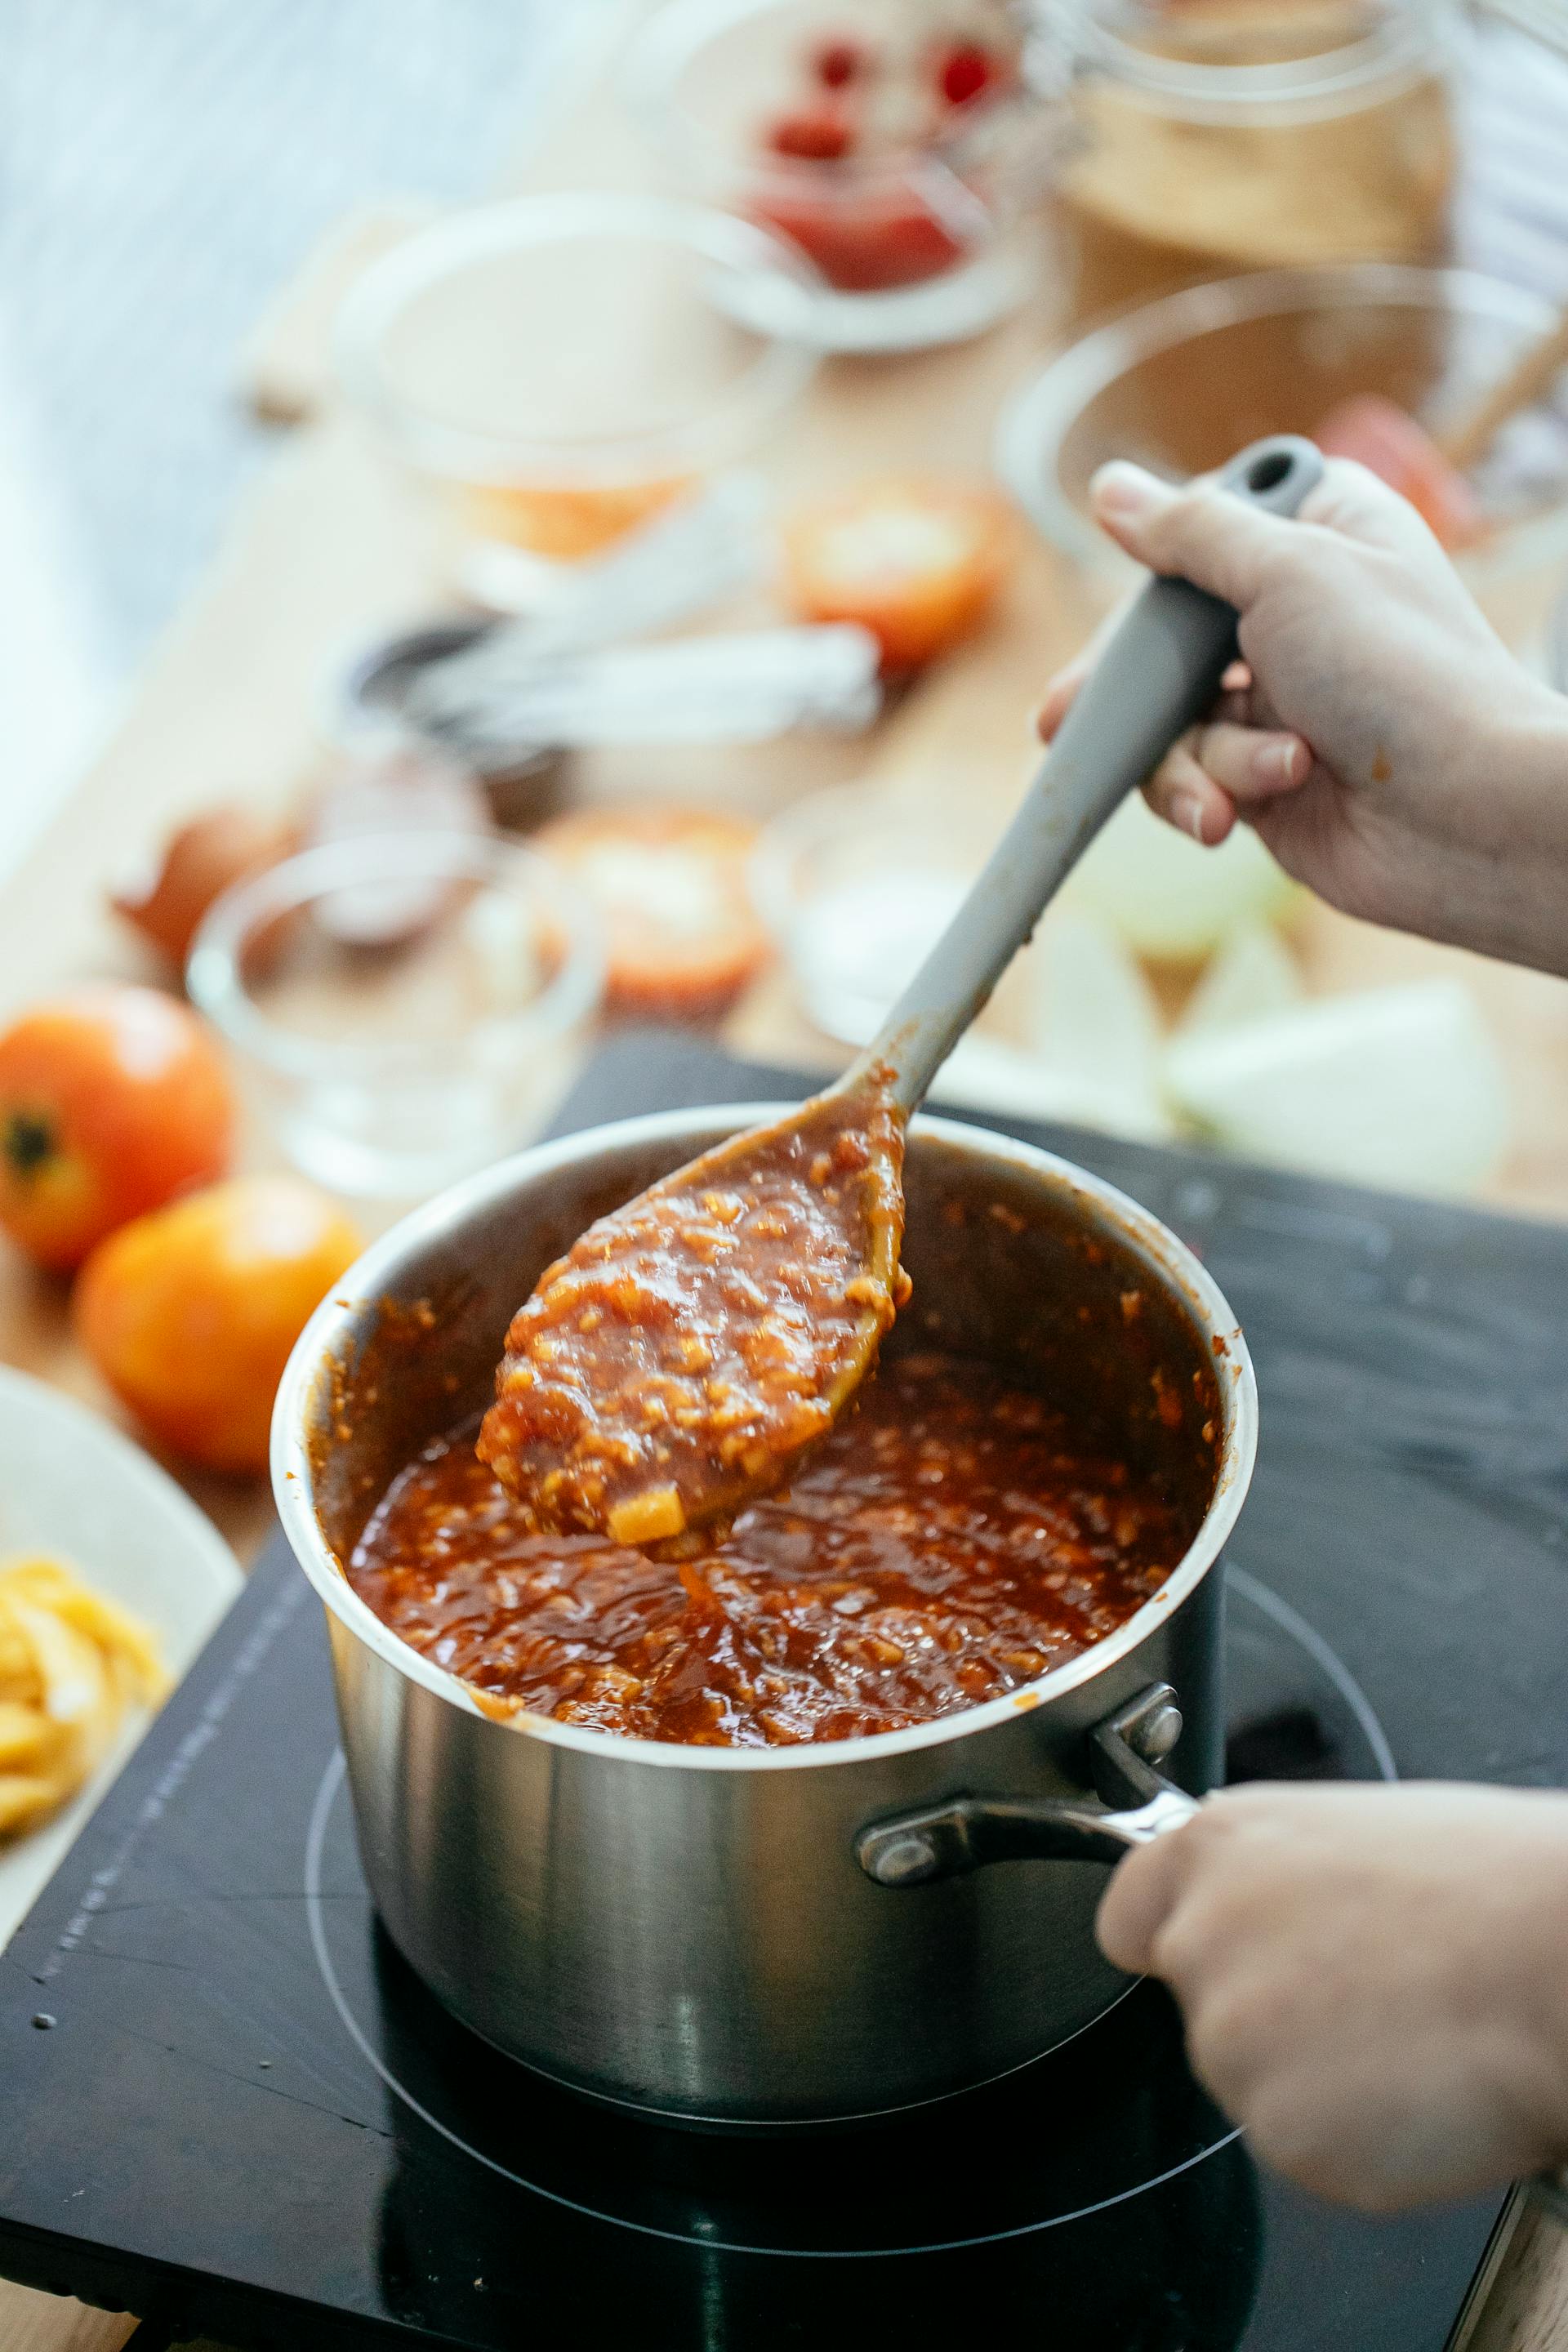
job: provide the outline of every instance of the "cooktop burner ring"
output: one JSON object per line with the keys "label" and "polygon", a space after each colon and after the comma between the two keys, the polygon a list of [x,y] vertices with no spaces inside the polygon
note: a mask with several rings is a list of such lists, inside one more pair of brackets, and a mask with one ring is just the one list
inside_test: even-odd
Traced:
{"label": "cooktop burner ring", "polygon": [[[322,1860],[329,1831],[346,1786],[346,1765],[341,1748],[335,1748],[321,1775],[310,1812],[303,1862],[303,1889],[310,1936],[318,1970],[337,2016],[357,2050],[389,2093],[428,2128],[494,2175],[584,2219],[682,2245],[700,2243],[713,2252],[787,2256],[793,2259],[890,2260],[913,2252],[949,2253],[1041,2233],[1101,2214],[1189,2173],[1242,2138],[1239,2127],[1226,2130],[1175,2164],[1083,2205],[1011,2227],[948,2240],[871,2247],[794,2247],[691,2234],[584,2203],[521,2173],[465,2137],[423,2103],[388,2063],[350,2001],[331,1951],[322,1887]],[[1300,1612],[1244,1570],[1226,1565],[1227,1593],[1252,1608],[1300,1652],[1334,1688],[1360,1731],[1380,1778],[1392,1782],[1400,1777],[1387,1737],[1365,1693],[1331,1645]]]}
{"label": "cooktop burner ring", "polygon": [[1310,1622],[1269,1588],[1226,1560],[1226,1580],[1227,1595],[1244,1599],[1268,1617],[1308,1654],[1340,1693],[1365,1738],[1380,1779],[1395,1783],[1400,1776],[1388,1738],[1367,1696],[1336,1652]]}

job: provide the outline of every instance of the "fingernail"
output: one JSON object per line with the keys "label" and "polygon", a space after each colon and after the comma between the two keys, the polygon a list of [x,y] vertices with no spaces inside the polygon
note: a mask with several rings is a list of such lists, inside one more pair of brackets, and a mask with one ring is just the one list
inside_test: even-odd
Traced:
{"label": "fingernail", "polygon": [[1116,517],[1133,520],[1159,505],[1165,495],[1165,487],[1153,475],[1130,462],[1116,460],[1100,467],[1092,477],[1089,486],[1090,498],[1098,509]]}
{"label": "fingernail", "polygon": [[1297,743],[1275,741],[1260,746],[1253,759],[1253,772],[1260,784],[1283,786],[1293,784],[1297,780],[1300,770],[1300,748]]}
{"label": "fingernail", "polygon": [[1172,794],[1169,804],[1169,814],[1174,824],[1200,844],[1204,843],[1204,803],[1200,795],[1189,791],[1178,790]]}

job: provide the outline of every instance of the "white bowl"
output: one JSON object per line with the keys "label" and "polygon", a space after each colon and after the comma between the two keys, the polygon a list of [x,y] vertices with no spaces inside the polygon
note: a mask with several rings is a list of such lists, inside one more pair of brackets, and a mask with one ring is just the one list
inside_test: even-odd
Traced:
{"label": "white bowl", "polygon": [[[58,1555],[108,1598],[133,1612],[152,1629],[172,1677],[182,1677],[244,1583],[235,1555],[205,1516],[146,1454],[87,1408],[27,1375],[0,1366],[0,1559],[25,1550]],[[73,1801],[34,1832],[0,1843],[0,1948],[5,1945],[144,1731],[151,1715],[140,1708],[131,1712],[112,1749]]]}

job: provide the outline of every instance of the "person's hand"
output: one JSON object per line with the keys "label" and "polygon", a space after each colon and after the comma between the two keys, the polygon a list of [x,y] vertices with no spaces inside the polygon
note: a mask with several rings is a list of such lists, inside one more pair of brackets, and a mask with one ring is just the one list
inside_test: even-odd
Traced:
{"label": "person's hand", "polygon": [[1258,2158],[1314,2192],[1377,2210],[1492,2187],[1568,2156],[1568,1796],[1434,1783],[1392,1788],[1252,1785],[1209,1798],[1191,1822],[1136,1851],[1116,1869],[1099,1912],[1098,1935],[1118,1967],[1165,1979],[1182,2005],[1193,2069],[1247,2134]]}
{"label": "person's hand", "polygon": [[[1169,755],[1146,789],[1155,811],[1207,845],[1217,845],[1242,814],[1289,873],[1350,914],[1563,972],[1568,962],[1568,704],[1520,668],[1490,629],[1428,530],[1407,503],[1358,464],[1333,458],[1294,522],[1272,517],[1205,481],[1179,490],[1125,463],[1105,467],[1092,486],[1097,516],[1127,552],[1158,572],[1183,574],[1238,607],[1242,655],[1210,724],[1193,730]],[[1050,740],[1099,648],[1093,645],[1050,684],[1038,723]]]}

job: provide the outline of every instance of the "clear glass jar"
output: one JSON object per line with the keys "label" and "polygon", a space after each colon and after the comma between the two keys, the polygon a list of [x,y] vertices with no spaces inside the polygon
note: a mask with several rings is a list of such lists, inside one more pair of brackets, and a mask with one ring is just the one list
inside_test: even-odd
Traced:
{"label": "clear glass jar", "polygon": [[1445,253],[1455,153],[1447,73],[1451,20],[1447,0],[1055,0],[1036,39],[1036,79],[1057,97],[1063,117],[1052,205],[1067,310],[1076,320],[1237,269],[1374,259],[1434,260]]}

